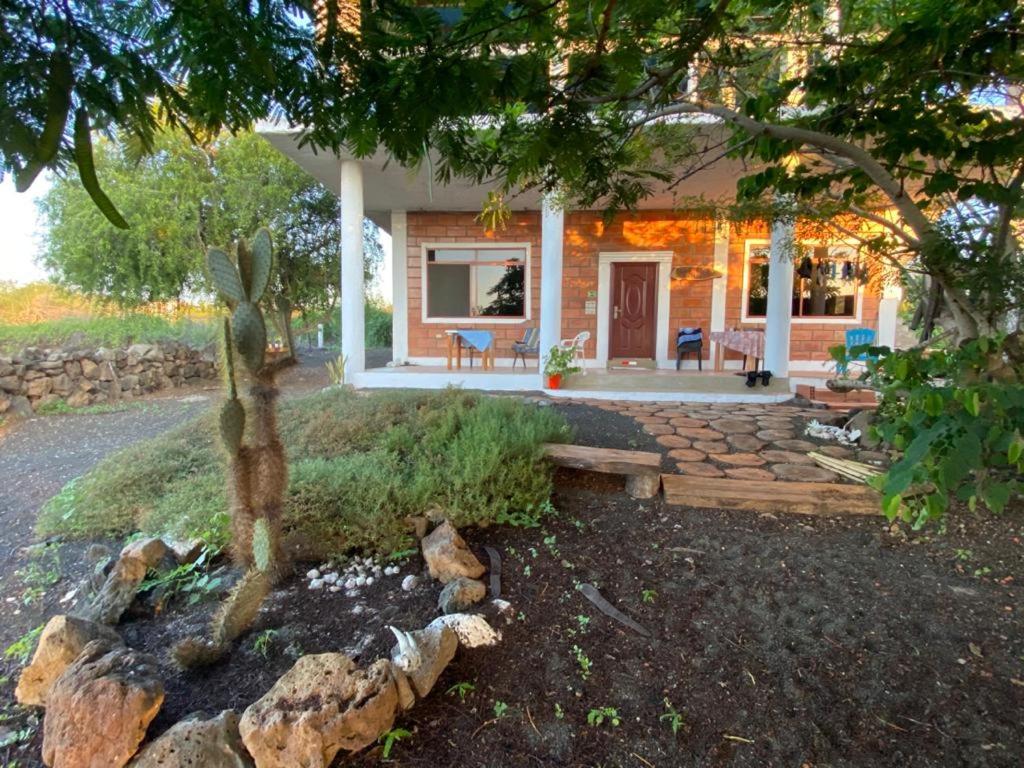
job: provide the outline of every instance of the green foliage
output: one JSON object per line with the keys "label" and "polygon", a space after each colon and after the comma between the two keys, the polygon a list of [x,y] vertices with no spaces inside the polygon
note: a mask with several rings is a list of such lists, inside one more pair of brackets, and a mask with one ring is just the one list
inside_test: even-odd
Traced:
{"label": "green foliage", "polygon": [[165,606],[180,598],[184,598],[186,605],[194,605],[219,592],[223,578],[210,574],[209,565],[221,550],[206,546],[193,562],[180,564],[170,571],[151,572],[139,587],[140,591],[157,590],[161,591],[161,601]]}
{"label": "green foliage", "polygon": [[577,373],[582,369],[578,366],[573,364],[575,352],[572,348],[565,348],[556,345],[551,348],[545,358],[544,375],[549,376],[560,375],[565,376]]}
{"label": "green foliage", "polygon": [[380,736],[378,740],[383,744],[381,755],[382,759],[388,759],[394,744],[403,739],[411,737],[412,733],[406,729],[398,728],[393,728]]}
{"label": "green foliage", "polygon": [[392,347],[392,308],[382,301],[370,298],[365,302],[365,342],[368,347]]}
{"label": "green foliage", "polygon": [[581,679],[587,680],[592,672],[592,662],[589,658],[584,650],[579,645],[573,645],[572,652],[574,657],[580,670]]}
{"label": "green foliage", "polygon": [[494,716],[499,719],[505,716],[510,706],[505,702],[500,700],[496,700],[493,706]]}
{"label": "green foliage", "polygon": [[451,686],[446,692],[448,696],[457,695],[461,701],[465,701],[466,696],[474,691],[475,691],[475,686],[471,683],[467,681],[462,681]]}
{"label": "green foliage", "polygon": [[664,698],[664,703],[666,712],[659,717],[659,722],[667,722],[675,736],[684,725],[684,718],[682,714],[677,711],[668,698]]}
{"label": "green foliage", "polygon": [[641,593],[642,603],[653,603],[657,595],[656,591],[652,589],[643,589]]}
{"label": "green foliage", "polygon": [[621,722],[617,709],[608,706],[604,707],[591,709],[588,713],[587,718],[588,725],[597,727],[603,724],[606,720],[614,727],[619,726]]}
{"label": "green foliage", "polygon": [[[51,347],[63,344],[74,338],[84,347],[127,347],[134,343],[180,342],[195,347],[205,346],[215,338],[217,325],[209,321],[184,318],[175,320],[156,315],[136,313],[125,313],[119,316],[104,316],[88,318],[72,318],[25,324],[0,324],[0,351],[16,351],[27,346]],[[0,293],[0,303],[5,299]]]}
{"label": "green foliage", "polygon": [[[523,511],[534,521],[549,508],[543,503],[550,496],[551,470],[541,458],[541,443],[570,439],[568,428],[559,414],[510,398],[481,397],[456,390],[437,392],[376,392],[368,395],[332,390],[283,402],[280,407],[281,433],[289,459],[289,483],[285,506],[285,529],[302,531],[340,551],[355,547],[386,555],[410,546],[403,518],[436,504],[459,526],[508,520]],[[130,447],[106,459],[86,475],[69,483],[43,507],[37,527],[41,535],[124,535],[137,529],[186,539],[198,536],[217,546],[227,545],[229,524],[223,476],[225,457],[214,442],[220,413],[213,411],[156,439]]]}
{"label": "green foliage", "polygon": [[[892,352],[886,348],[853,348],[851,356],[869,353],[865,378],[878,387],[883,397],[878,409],[879,422],[872,428],[887,443],[903,453],[901,457],[878,482],[883,495],[883,510],[889,519],[901,518],[919,528],[930,522],[941,523],[953,499],[965,502],[972,511],[980,502],[993,512],[1001,512],[1012,496],[1024,488],[1021,477],[1024,467],[1024,391],[1019,372],[1009,367],[1004,351],[1005,337],[977,339],[952,350],[924,352],[919,349]],[[832,355],[845,361],[846,350],[835,348]]]}
{"label": "green foliage", "polygon": [[339,355],[335,360],[329,361],[325,364],[331,383],[336,386],[340,386],[345,384],[345,368],[347,357],[343,355]]}
{"label": "green foliage", "polygon": [[265,659],[269,657],[270,648],[278,634],[277,630],[272,629],[268,629],[259,633],[254,637],[252,646],[253,650]]}
{"label": "green foliage", "polygon": [[7,661],[13,661],[22,666],[27,664],[35,648],[36,644],[45,624],[42,624],[27,632],[15,641],[4,650],[3,658]]}

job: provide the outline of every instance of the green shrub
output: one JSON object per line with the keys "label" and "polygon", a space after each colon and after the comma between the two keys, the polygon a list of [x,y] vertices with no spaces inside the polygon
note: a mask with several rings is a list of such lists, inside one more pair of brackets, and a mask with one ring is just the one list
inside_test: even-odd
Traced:
{"label": "green shrub", "polygon": [[[854,347],[848,355],[869,354],[865,378],[883,395],[878,408],[878,422],[872,428],[880,439],[902,452],[902,456],[876,483],[883,494],[883,510],[890,520],[898,517],[918,528],[930,522],[942,522],[952,500],[965,501],[972,512],[980,502],[993,512],[1001,512],[1012,496],[1024,489],[1024,387],[1021,383],[1023,371],[1013,371],[1003,350],[1008,337],[976,339],[952,350],[919,350],[892,351],[885,347]],[[836,360],[846,361],[847,351],[840,346],[831,351]]]}
{"label": "green shrub", "polygon": [[[522,403],[520,399],[482,397],[457,390],[360,393],[334,389],[281,403],[281,432],[289,459],[289,483],[285,513],[286,529],[301,531],[342,551],[351,548],[387,553],[409,545],[403,519],[437,504],[458,525],[487,524],[527,511],[541,510],[551,491],[551,470],[541,459],[541,443],[569,439],[568,427],[556,411]],[[217,547],[226,543],[228,523],[222,452],[212,439],[214,415],[208,413],[172,432],[109,457],[88,474],[72,482],[45,505],[37,527],[42,535],[124,535],[137,529],[183,537],[199,536]]]}
{"label": "green shrub", "polygon": [[365,309],[365,342],[368,347],[390,347],[392,343],[392,307],[376,299],[366,300]]}

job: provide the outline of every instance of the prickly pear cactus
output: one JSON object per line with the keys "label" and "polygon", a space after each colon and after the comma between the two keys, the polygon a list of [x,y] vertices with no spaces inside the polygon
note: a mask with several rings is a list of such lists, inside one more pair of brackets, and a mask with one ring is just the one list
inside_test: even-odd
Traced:
{"label": "prickly pear cactus", "polygon": [[264,519],[258,519],[254,524],[252,540],[252,551],[254,564],[257,570],[263,573],[268,573],[272,565],[272,550],[269,527]]}

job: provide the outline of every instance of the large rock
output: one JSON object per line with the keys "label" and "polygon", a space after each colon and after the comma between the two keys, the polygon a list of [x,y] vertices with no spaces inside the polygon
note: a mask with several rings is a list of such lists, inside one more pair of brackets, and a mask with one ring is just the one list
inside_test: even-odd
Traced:
{"label": "large rock", "polygon": [[467,547],[466,543],[450,523],[446,521],[421,540],[422,551],[429,569],[430,575],[445,584],[459,577],[478,578],[485,572],[485,568]]}
{"label": "large rock", "polygon": [[393,647],[391,656],[394,665],[407,675],[417,695],[421,698],[426,697],[442,673],[454,656],[459,644],[456,632],[442,623],[433,623],[422,630],[405,633],[405,637],[415,648],[402,648],[402,640]]}
{"label": "large rock", "polygon": [[120,559],[133,558],[141,560],[149,568],[154,568],[160,564],[163,559],[168,553],[169,549],[162,539],[158,537],[148,537],[133,540],[124,546],[120,554]]}
{"label": "large rock", "polygon": [[441,592],[438,601],[438,609],[445,614],[450,614],[462,612],[483,600],[486,595],[486,586],[479,580],[460,577],[448,583]]}
{"label": "large rock", "polygon": [[120,768],[128,763],[145,736],[146,729],[161,707],[164,697],[163,683],[157,675],[157,661],[153,657],[104,640],[94,640],[87,645],[81,654],[51,686],[44,723],[42,753],[44,763],[52,768]]}
{"label": "large rock", "polygon": [[207,720],[202,713],[194,714],[179,722],[143,749],[130,764],[130,768],[250,768],[253,764],[242,743],[239,732],[239,716],[232,710],[225,710],[217,717]]}
{"label": "large rock", "polygon": [[93,380],[97,380],[100,374],[99,365],[89,358],[82,358],[81,360],[82,374],[88,379]]}
{"label": "large rock", "polygon": [[303,656],[264,696],[245,710],[240,723],[241,738],[258,768],[327,768],[340,750],[357,751],[371,744],[392,727],[398,705],[398,693],[389,661],[379,660],[365,670],[359,669],[347,655],[336,653]]}
{"label": "large rock", "polygon": [[81,653],[87,644],[93,640],[102,639],[116,645],[121,643],[120,638],[113,629],[88,620],[64,615],[57,615],[50,619],[41,633],[31,662],[21,673],[15,693],[18,703],[28,706],[46,706],[48,693],[53,683]]}
{"label": "large rock", "polygon": [[100,623],[112,625],[117,623],[124,612],[131,604],[135,597],[148,569],[147,563],[140,557],[122,555],[112,569],[98,593],[80,612],[83,617]]}
{"label": "large rock", "polygon": [[467,648],[473,648],[496,645],[501,640],[501,633],[493,628],[483,616],[478,614],[455,613],[439,617],[430,623],[426,629],[431,630],[446,627],[455,633],[460,644]]}

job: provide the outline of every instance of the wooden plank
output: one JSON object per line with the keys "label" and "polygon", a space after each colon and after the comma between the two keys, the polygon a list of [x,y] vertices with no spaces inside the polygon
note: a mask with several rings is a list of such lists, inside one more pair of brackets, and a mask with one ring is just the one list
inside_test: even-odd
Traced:
{"label": "wooden plank", "polygon": [[607,473],[633,475],[642,474],[658,474],[661,466],[661,454],[651,452],[633,451],[563,444],[544,444],[545,455],[554,463],[559,466]]}
{"label": "wooden plank", "polygon": [[881,499],[879,493],[864,485],[847,485],[831,483],[801,482],[766,482],[747,480],[697,477],[665,474],[662,479],[666,503],[673,505],[779,513],[791,513],[826,516],[837,515],[881,515]]}

